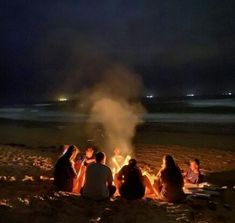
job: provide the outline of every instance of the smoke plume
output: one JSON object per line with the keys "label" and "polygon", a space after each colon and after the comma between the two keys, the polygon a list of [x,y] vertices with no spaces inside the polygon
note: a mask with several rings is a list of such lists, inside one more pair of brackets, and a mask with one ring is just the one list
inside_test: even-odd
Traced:
{"label": "smoke plume", "polygon": [[[142,85],[141,78],[136,73],[130,72],[127,68],[116,66],[105,72],[103,78],[100,83],[95,86],[89,93],[89,110],[90,116],[89,123],[92,123],[93,129],[89,128],[91,134],[96,135],[95,140],[99,142],[103,147],[103,149],[110,152],[116,147],[120,148],[123,153],[127,153],[131,152],[133,148],[132,141],[133,137],[134,137],[137,125],[143,121],[142,116],[144,109],[139,101],[139,97],[142,89]],[[96,136],[98,131],[98,137]]]}

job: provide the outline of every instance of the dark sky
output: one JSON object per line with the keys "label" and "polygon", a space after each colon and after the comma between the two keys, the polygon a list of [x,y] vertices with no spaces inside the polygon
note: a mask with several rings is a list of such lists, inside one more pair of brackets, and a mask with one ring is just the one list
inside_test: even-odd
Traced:
{"label": "dark sky", "polygon": [[1,28],[0,43],[0,100],[18,101],[27,99],[54,97],[59,94],[76,94],[81,88],[86,87],[98,80],[103,70],[115,63],[123,64],[136,71],[142,76],[146,89],[161,95],[169,94],[173,95],[189,93],[218,93],[228,90],[235,93],[235,15],[235,4],[233,0],[199,0],[195,1],[185,0],[99,0],[77,0],[51,1],[0,0],[0,24]]}

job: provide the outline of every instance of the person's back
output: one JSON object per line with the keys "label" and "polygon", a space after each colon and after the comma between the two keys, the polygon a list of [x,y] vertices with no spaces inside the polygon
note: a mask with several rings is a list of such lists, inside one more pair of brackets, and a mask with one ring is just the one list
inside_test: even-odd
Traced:
{"label": "person's back", "polygon": [[84,187],[82,189],[82,194],[85,198],[89,198],[95,200],[102,200],[112,196],[116,189],[114,186],[112,189],[112,183],[113,179],[111,169],[107,166],[102,163],[98,160],[97,163],[93,163],[88,166],[86,172]]}
{"label": "person's back", "polygon": [[183,178],[180,172],[180,169],[179,171],[175,170],[169,170],[171,169],[163,171],[160,174],[160,180],[162,184],[161,195],[163,199],[165,199],[170,202],[177,202],[181,200],[182,200],[182,196],[184,196],[183,189],[182,191],[183,183]]}
{"label": "person's back", "polygon": [[55,167],[54,176],[54,184],[56,185],[57,189],[64,191],[69,191],[70,193],[73,189],[73,180],[75,176],[75,175],[72,169],[71,163],[67,160],[64,160],[62,159],[58,161]]}
{"label": "person's back", "polygon": [[122,185],[121,185],[119,190],[122,197],[123,197],[130,200],[135,199],[139,199],[143,197],[145,193],[145,188],[141,171],[137,166],[135,162],[134,166],[132,163],[128,165],[126,165],[119,171],[118,176],[117,175],[118,180],[122,181]]}
{"label": "person's back", "polygon": [[156,179],[155,178],[154,186],[158,194],[159,199],[170,202],[178,202],[182,201],[185,197],[185,195],[182,188],[184,184],[183,177],[179,168],[175,163],[172,156],[168,155],[167,155],[163,157],[163,166],[161,170],[159,172]]}
{"label": "person's back", "polygon": [[73,158],[77,155],[78,151],[76,147],[72,146],[70,146],[66,153],[61,157],[60,157],[55,166],[54,175],[54,184],[57,188],[59,190],[71,192],[73,191],[74,183],[76,179],[76,172],[73,166]]}

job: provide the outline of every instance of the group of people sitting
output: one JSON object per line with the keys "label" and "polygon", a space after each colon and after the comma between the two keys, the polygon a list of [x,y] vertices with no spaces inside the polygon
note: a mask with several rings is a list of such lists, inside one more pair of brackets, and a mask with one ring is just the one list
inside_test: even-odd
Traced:
{"label": "group of people sitting", "polygon": [[201,176],[198,159],[191,160],[189,169],[183,174],[171,155],[164,155],[162,162],[162,166],[155,179],[153,185],[147,176],[143,174],[136,160],[128,156],[126,158],[122,158],[119,148],[114,150],[114,155],[111,159],[111,164],[113,171],[113,173],[110,167],[106,165],[106,155],[102,152],[95,153],[92,148],[88,148],[84,157],[77,158],[79,150],[75,145],[69,145],[64,152],[55,165],[54,176],[54,183],[58,190],[79,193],[85,198],[96,200],[104,200],[112,197],[115,193],[120,194],[120,196],[129,200],[139,199],[145,196],[145,193],[154,194],[161,200],[169,202],[179,202],[185,199],[185,195],[183,191],[184,183],[191,183],[196,184],[201,181]]}

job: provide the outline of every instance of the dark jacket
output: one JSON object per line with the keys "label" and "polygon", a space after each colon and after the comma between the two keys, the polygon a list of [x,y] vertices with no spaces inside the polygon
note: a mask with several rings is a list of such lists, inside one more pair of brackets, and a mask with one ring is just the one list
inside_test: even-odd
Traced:
{"label": "dark jacket", "polygon": [[66,159],[63,157],[61,157],[57,162],[55,166],[54,175],[54,183],[58,190],[72,192],[73,188],[73,184],[76,177],[76,173],[74,169],[73,165],[70,160]]}

